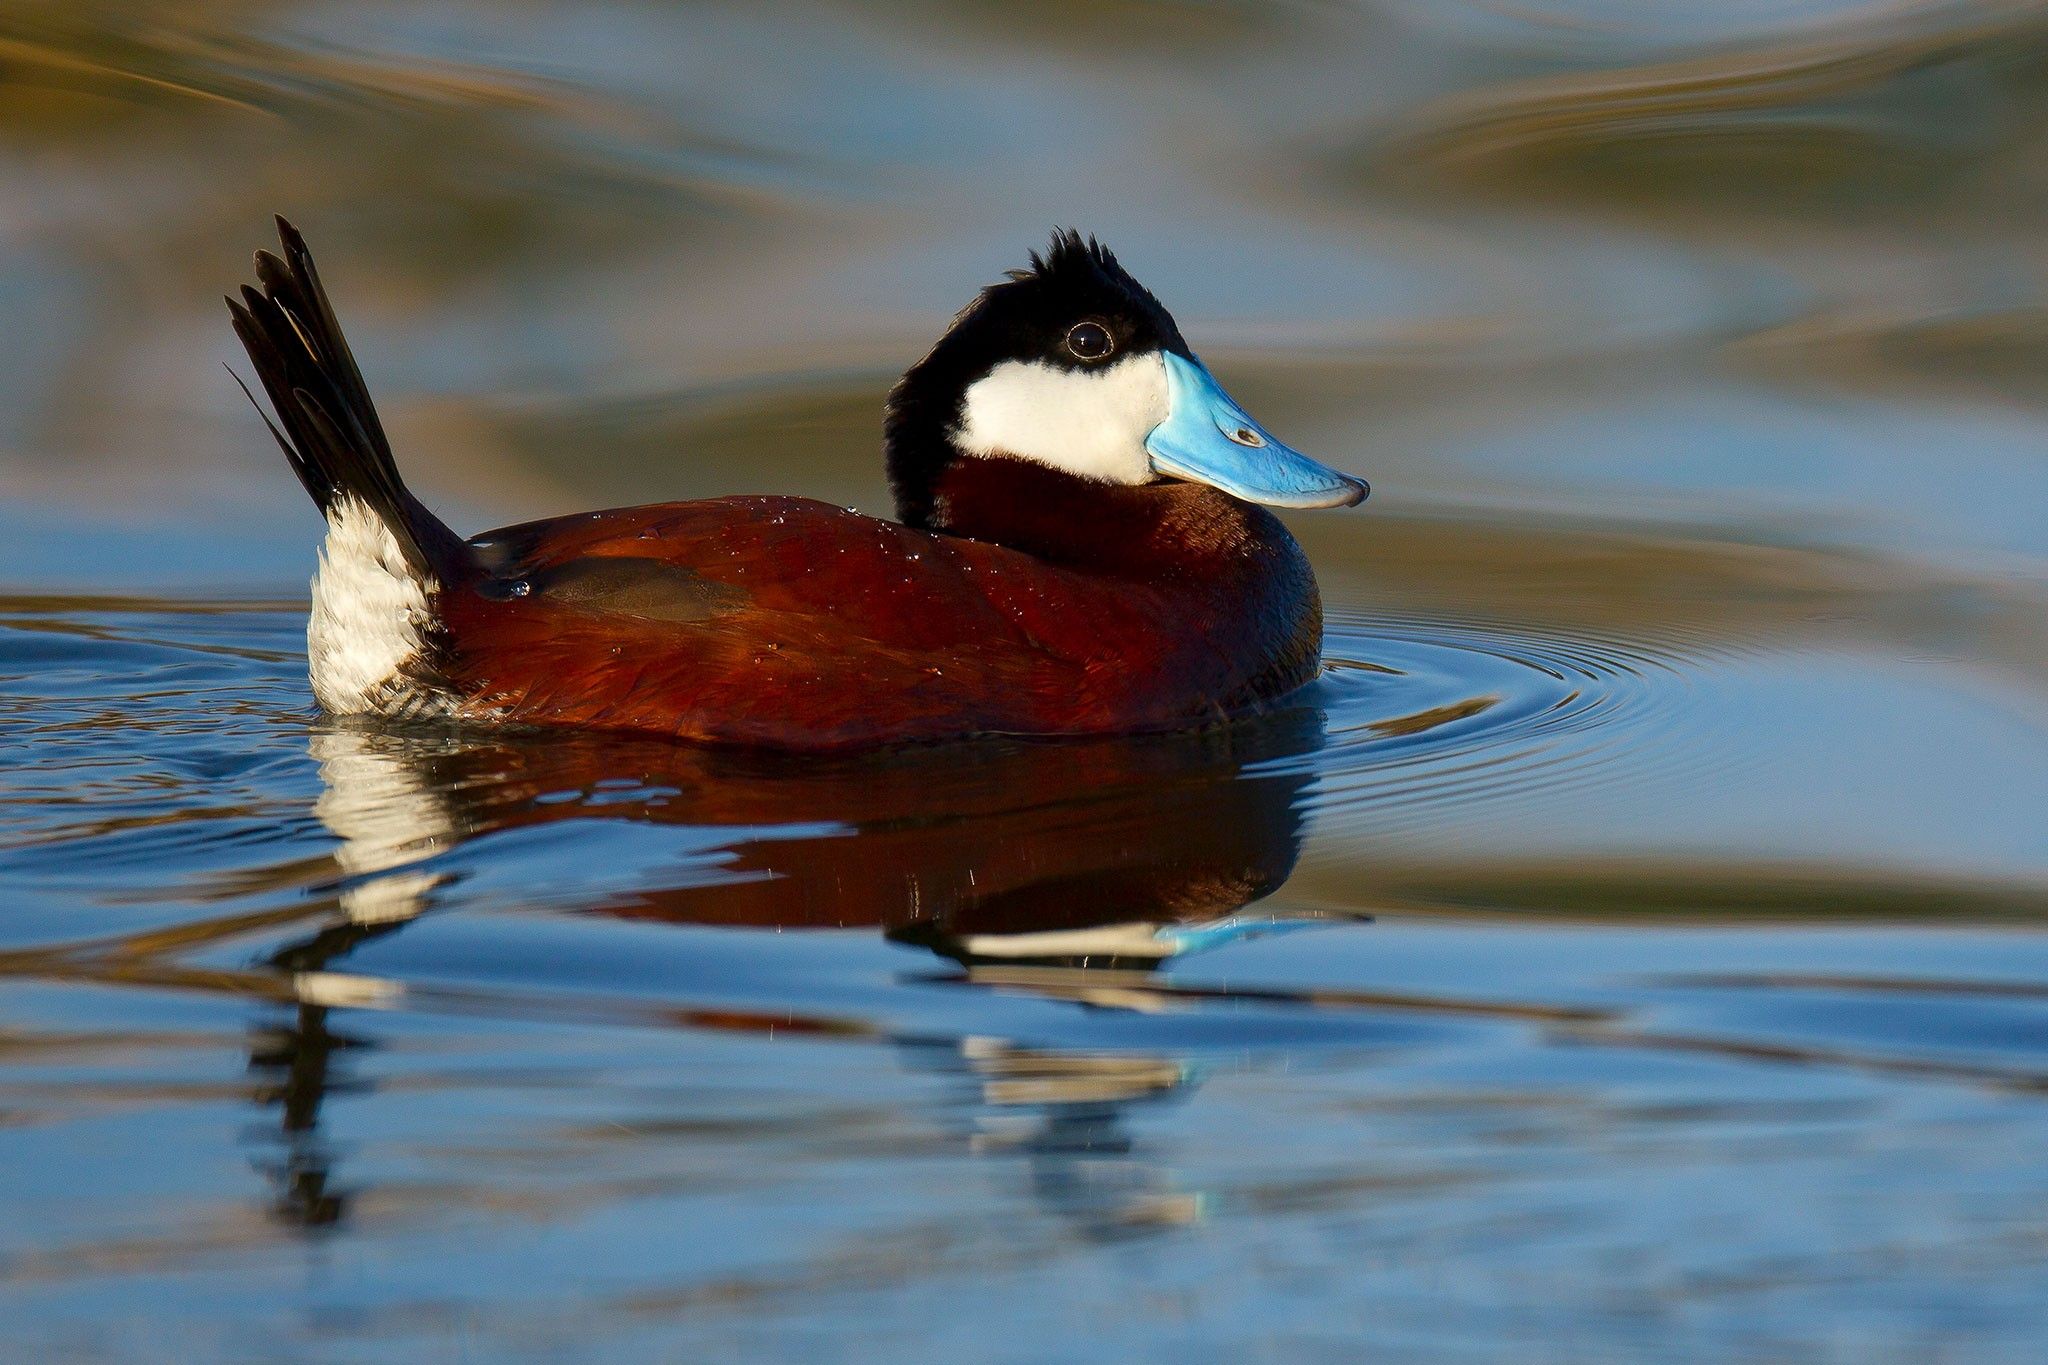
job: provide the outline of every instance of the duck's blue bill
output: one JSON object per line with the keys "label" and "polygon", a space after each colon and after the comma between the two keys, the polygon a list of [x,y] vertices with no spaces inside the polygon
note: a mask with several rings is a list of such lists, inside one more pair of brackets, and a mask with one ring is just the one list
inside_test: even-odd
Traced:
{"label": "duck's blue bill", "polygon": [[1166,351],[1162,355],[1168,377],[1169,415],[1145,438],[1153,469],[1160,474],[1210,485],[1245,501],[1283,507],[1310,508],[1356,505],[1368,496],[1368,483],[1326,467],[1274,439],[1229,396],[1199,361]]}

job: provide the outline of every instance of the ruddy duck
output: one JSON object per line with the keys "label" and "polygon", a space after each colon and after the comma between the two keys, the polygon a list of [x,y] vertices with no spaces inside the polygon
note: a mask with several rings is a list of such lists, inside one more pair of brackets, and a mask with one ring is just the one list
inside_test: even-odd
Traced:
{"label": "ruddy duck", "polygon": [[366,387],[299,232],[279,218],[283,254],[257,253],[257,287],[227,302],[277,419],[265,423],[328,521],[307,636],[312,688],[333,713],[629,730],[706,743],[823,751],[991,734],[1046,736],[1186,730],[1256,713],[1317,675],[1322,621],[1317,584],[1299,545],[1263,504],[1299,508],[1357,505],[1368,486],[1283,446],[1231,399],[1191,351],[1169,313],[1099,244],[1070,231],[973,301],[887,397],[884,431],[897,523],[798,496],[744,496],[626,508],[532,522],[463,540],[406,489]]}

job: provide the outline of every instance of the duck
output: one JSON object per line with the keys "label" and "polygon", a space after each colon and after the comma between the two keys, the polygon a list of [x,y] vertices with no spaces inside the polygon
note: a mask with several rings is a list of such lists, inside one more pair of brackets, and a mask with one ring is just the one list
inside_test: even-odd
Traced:
{"label": "duck", "polygon": [[327,523],[313,582],[306,646],[313,696],[328,714],[372,720],[623,731],[709,746],[826,753],[996,736],[1042,738],[1162,733],[1225,726],[1271,709],[1314,681],[1321,669],[1322,607],[1304,550],[1270,508],[1355,507],[1369,486],[1283,444],[1235,402],[1188,345],[1171,315],[1098,240],[1068,229],[977,295],[886,395],[881,429],[894,521],[799,495],[742,495],[594,511],[529,522],[462,538],[409,490],[301,232],[278,216],[279,250],[256,253],[255,280],[226,301],[270,411],[241,386]]}

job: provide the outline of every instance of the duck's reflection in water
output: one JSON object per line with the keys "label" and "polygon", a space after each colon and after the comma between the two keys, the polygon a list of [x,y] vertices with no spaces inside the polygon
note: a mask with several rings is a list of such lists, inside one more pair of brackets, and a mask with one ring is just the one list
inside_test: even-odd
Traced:
{"label": "duck's reflection in water", "polygon": [[905,1041],[905,1054],[912,1065],[951,1078],[962,1086],[956,1111],[965,1143],[975,1153],[1018,1156],[1027,1164],[1032,1192],[1039,1201],[1090,1233],[1109,1236],[1198,1221],[1204,1204],[1200,1196],[1181,1189],[1175,1173],[1148,1158],[1129,1132],[1127,1118],[1140,1108],[1185,1097],[1194,1082],[1194,1068],[1182,1058],[1147,1052],[1091,1052],[1027,1047],[1003,1038],[975,1035],[957,1039]]}
{"label": "duck's reflection in water", "polygon": [[345,1088],[345,1079],[335,1071],[335,1052],[364,1045],[360,1041],[332,1030],[328,1006],[303,1004],[287,1017],[258,1027],[252,1039],[250,1070],[272,1082],[257,1089],[258,1102],[279,1109],[279,1152],[259,1159],[258,1165],[273,1185],[272,1210],[283,1223],[309,1228],[326,1228],[342,1222],[348,1210],[348,1196],[333,1184],[334,1153],[320,1131],[321,1107],[328,1096]]}
{"label": "duck's reflection in water", "polygon": [[[1074,744],[986,744],[803,763],[597,736],[450,735],[330,728],[312,738],[326,788],[315,810],[339,838],[340,919],[270,957],[295,985],[290,1015],[261,1029],[251,1053],[267,1101],[279,1108],[283,1154],[265,1157],[278,1217],[303,1226],[333,1226],[348,1212],[318,1120],[323,1097],[348,1085],[343,1060],[362,1043],[334,1025],[335,1011],[376,1000],[384,985],[346,970],[345,955],[431,911],[458,874],[436,856],[499,832],[577,819],[688,827],[693,851],[709,839],[723,851],[710,880],[700,857],[667,885],[638,867],[626,885],[608,888],[601,868],[579,909],[636,920],[771,929],[871,927],[953,964],[912,984],[1031,993],[1097,1009],[1163,1009],[1169,998],[1151,986],[1158,968],[1178,955],[1284,925],[1247,909],[1288,877],[1300,849],[1307,764],[1288,762],[1321,744],[1320,716],[1301,709],[1204,735]],[[1106,1231],[1189,1221],[1201,1204],[1133,1155],[1126,1113],[1185,1093],[1194,1071],[1183,1059],[1147,1053],[1055,1050],[1020,1039],[979,1036],[893,1038],[916,1068],[943,1071],[967,1088],[954,1112],[974,1150],[1019,1152],[1031,1162],[1033,1188],[1048,1204]],[[715,1027],[746,1027],[746,1016],[718,1010]],[[802,1018],[780,1013],[759,1026],[787,1029]]]}

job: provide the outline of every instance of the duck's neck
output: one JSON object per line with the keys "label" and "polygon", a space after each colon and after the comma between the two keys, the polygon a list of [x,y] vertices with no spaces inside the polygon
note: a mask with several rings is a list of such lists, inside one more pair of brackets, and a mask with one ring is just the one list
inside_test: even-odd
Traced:
{"label": "duck's neck", "polygon": [[942,472],[934,487],[928,526],[933,530],[1006,545],[1057,565],[1094,571],[1148,575],[1182,570],[1215,579],[1258,566],[1270,568],[1270,556],[1295,562],[1301,553],[1285,527],[1267,511],[1202,485],[1174,481],[1130,487],[1090,481],[1023,459],[995,456],[956,459]]}

